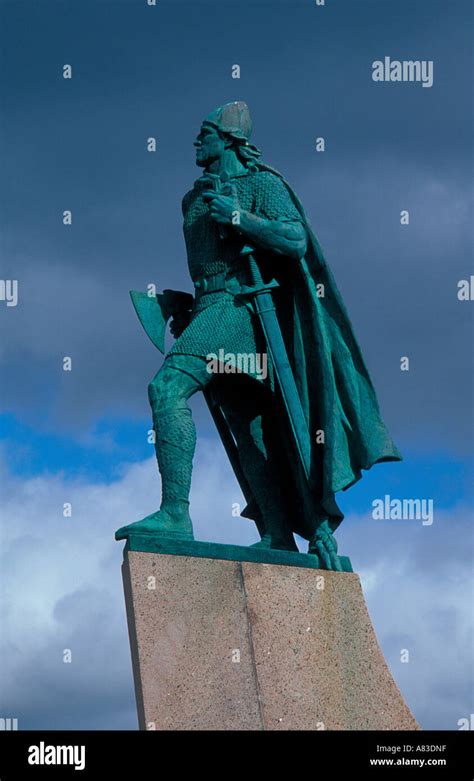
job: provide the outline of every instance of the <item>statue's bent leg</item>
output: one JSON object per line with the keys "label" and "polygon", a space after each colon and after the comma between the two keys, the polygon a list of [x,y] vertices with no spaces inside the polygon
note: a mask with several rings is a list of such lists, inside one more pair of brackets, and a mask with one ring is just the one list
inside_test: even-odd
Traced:
{"label": "statue's bent leg", "polygon": [[240,400],[236,398],[222,406],[237,443],[241,466],[264,520],[266,532],[259,546],[294,551],[298,550],[292,533],[289,527],[286,509],[286,501],[282,488],[281,469],[273,443],[269,443],[266,434],[266,429],[271,428],[271,421],[265,419],[270,415],[261,398],[250,398],[243,395]]}
{"label": "statue's bent leg", "polygon": [[149,385],[149,398],[152,409],[154,428],[156,437],[155,446],[158,465],[162,481],[162,496],[161,509],[186,513],[189,505],[189,496],[191,481],[192,465],[196,442],[196,433],[191,411],[187,403],[190,396],[202,387],[199,382],[193,375],[183,371],[177,358],[170,358],[165,363],[162,369]]}
{"label": "statue's bent leg", "polygon": [[160,370],[150,384],[148,389],[156,438],[155,447],[162,484],[162,498],[160,510],[135,523],[121,529],[116,534],[117,540],[126,537],[129,533],[156,534],[183,539],[193,539],[192,523],[189,514],[189,498],[193,460],[196,442],[196,433],[191,411],[187,402],[194,393],[204,388],[211,379],[205,360],[194,356],[174,355],[166,359]]}

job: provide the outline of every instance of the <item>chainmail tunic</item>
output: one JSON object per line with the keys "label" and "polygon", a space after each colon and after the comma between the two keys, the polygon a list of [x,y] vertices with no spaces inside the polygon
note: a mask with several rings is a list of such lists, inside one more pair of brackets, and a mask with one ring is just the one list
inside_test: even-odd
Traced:
{"label": "chainmail tunic", "polygon": [[[225,290],[203,294],[197,290],[190,323],[173,345],[168,354],[186,354],[206,358],[211,354],[218,355],[223,348],[224,353],[254,355],[262,350],[259,324],[248,306]],[[239,254],[246,241],[233,226],[220,226],[209,217],[209,205],[203,200],[202,191],[213,189],[204,176],[197,180],[193,189],[186,194],[183,200],[184,234],[188,257],[190,276],[194,282],[201,278],[224,273],[230,278],[244,279],[247,258]],[[266,171],[259,171],[236,176],[230,180],[235,186],[239,203],[236,207],[266,219],[293,220],[301,221],[301,216],[293,203],[286,187],[278,176]],[[247,370],[248,374],[260,379],[253,371]],[[268,373],[272,385],[272,371]],[[225,235],[221,238],[222,227]]]}

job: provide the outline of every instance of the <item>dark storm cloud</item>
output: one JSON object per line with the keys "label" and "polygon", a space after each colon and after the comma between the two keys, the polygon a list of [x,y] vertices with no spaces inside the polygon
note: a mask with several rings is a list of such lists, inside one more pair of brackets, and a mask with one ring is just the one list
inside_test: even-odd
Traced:
{"label": "dark storm cloud", "polygon": [[[385,415],[398,438],[438,439],[451,448],[465,441],[469,429],[466,412],[473,385],[468,304],[456,301],[457,280],[469,277],[469,174],[464,163],[470,144],[467,116],[469,47],[461,2],[454,10],[443,3],[339,2],[318,9],[310,3],[274,4],[240,4],[229,25],[229,9],[215,4],[162,4],[156,9],[129,4],[6,4],[4,49],[5,125],[3,277],[19,279],[19,307],[0,309],[8,335],[3,345],[4,406],[37,425],[69,428],[107,414],[147,415],[145,387],[160,361],[136,322],[126,292],[148,284],[189,289],[180,222],[180,199],[198,173],[193,164],[192,140],[203,114],[222,101],[243,96],[254,114],[254,139],[263,149],[265,159],[285,173],[301,195],[336,275],[374,377]],[[371,61],[385,55],[435,60],[434,85],[430,90],[414,84],[375,84],[371,79]],[[73,371],[67,378],[61,370],[62,355],[73,356]],[[158,153],[148,155],[144,145],[149,135],[157,136]],[[74,65],[71,83],[60,78],[64,62]],[[411,357],[410,373],[399,372],[400,355]],[[326,153],[314,152],[315,137],[326,137]],[[62,210],[73,210],[73,226],[61,225]],[[230,79],[231,64],[241,64],[241,80]],[[400,226],[400,210],[410,210],[410,226]]]}

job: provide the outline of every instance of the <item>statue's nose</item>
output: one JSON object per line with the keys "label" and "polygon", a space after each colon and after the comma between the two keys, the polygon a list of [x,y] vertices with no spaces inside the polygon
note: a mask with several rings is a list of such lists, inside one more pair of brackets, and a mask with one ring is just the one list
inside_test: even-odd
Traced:
{"label": "statue's nose", "polygon": [[197,140],[196,139],[193,143],[194,146],[197,147],[201,147],[201,142]]}

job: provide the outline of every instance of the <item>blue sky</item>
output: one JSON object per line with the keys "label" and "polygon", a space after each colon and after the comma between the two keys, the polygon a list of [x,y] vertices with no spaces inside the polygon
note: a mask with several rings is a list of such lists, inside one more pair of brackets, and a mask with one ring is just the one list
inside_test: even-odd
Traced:
{"label": "blue sky", "polygon": [[[340,500],[347,517],[339,533],[341,552],[350,556],[361,578],[376,631],[399,687],[423,726],[452,728],[472,707],[467,694],[473,673],[465,635],[473,614],[468,596],[472,561],[472,303],[457,300],[457,283],[472,273],[472,217],[469,161],[472,157],[471,94],[472,4],[467,0],[328,0],[323,8],[308,0],[271,2],[165,2],[150,8],[141,0],[5,1],[0,8],[2,119],[2,278],[19,280],[18,307],[0,306],[4,337],[0,350],[2,415],[3,545],[7,574],[0,580],[9,635],[3,650],[17,649],[5,664],[12,671],[2,707],[26,726],[136,726],[119,572],[121,546],[113,541],[113,529],[156,509],[160,487],[146,437],[150,422],[146,389],[161,360],[137,323],[127,292],[154,283],[160,288],[190,289],[181,229],[180,200],[197,176],[192,143],[202,117],[223,101],[246,99],[254,118],[254,137],[265,161],[282,171],[299,193],[339,285],[374,380],[385,421],[404,456],[403,463],[378,466]],[[246,543],[254,540],[248,521],[226,518],[238,492],[202,400],[192,401],[200,437],[195,466],[210,494],[195,486],[195,522],[203,538]],[[97,682],[73,664],[66,680],[51,648],[73,642],[85,658],[105,611],[112,617],[102,647],[119,649],[109,685],[96,699]],[[409,522],[374,522],[370,516],[372,500],[387,494],[401,498],[433,498],[436,513],[433,527],[410,527]],[[386,56],[396,59],[428,59],[434,62],[434,85],[428,90],[417,84],[375,84],[371,78],[371,63]],[[36,565],[24,556],[29,545],[43,549],[49,575],[43,579],[38,563],[37,611],[18,579]],[[70,538],[56,509],[72,494],[79,504]],[[395,661],[402,641],[419,649],[417,659],[402,667]],[[227,486],[217,514],[209,515],[209,496],[220,485]],[[461,649],[453,659],[436,645],[447,633]],[[37,697],[28,704],[20,693],[21,680],[32,680]],[[98,679],[111,658],[99,649],[94,653]],[[61,557],[41,540],[47,529],[48,539],[61,539]],[[69,583],[58,576],[66,562],[78,576]],[[73,210],[73,226],[62,226],[63,209]],[[326,139],[326,152],[317,154],[314,141],[319,135]],[[157,153],[146,152],[147,137],[157,137]],[[65,62],[74,67],[71,81],[61,78]],[[400,372],[400,357],[410,356],[410,372]],[[86,533],[98,540],[94,554],[84,542]],[[64,355],[72,356],[73,371],[61,370]],[[400,226],[400,210],[410,211],[410,225]],[[241,79],[231,79],[232,64],[241,65]],[[409,610],[400,609],[401,582]],[[79,700],[73,713],[67,707],[72,695]],[[443,608],[433,614],[432,594]],[[419,615],[428,616],[420,637]]]}

